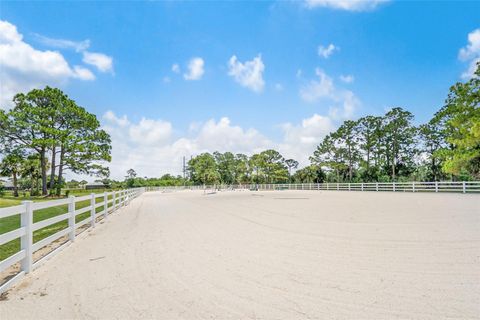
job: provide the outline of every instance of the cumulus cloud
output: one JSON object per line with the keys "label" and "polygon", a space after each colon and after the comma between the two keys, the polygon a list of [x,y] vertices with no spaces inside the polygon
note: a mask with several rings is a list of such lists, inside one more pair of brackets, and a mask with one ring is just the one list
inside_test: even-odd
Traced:
{"label": "cumulus cloud", "polygon": [[331,43],[327,46],[319,45],[317,51],[319,56],[324,58],[326,59],[330,57],[334,52],[339,50],[339,47],[335,46],[335,45]]}
{"label": "cumulus cloud", "polygon": [[287,157],[296,159],[302,167],[309,164],[309,157],[314,151],[316,147],[327,134],[335,129],[335,126],[332,120],[328,117],[315,114],[312,117],[303,119],[301,123],[297,125],[290,123],[286,123],[281,126],[284,133],[284,137],[283,141],[279,146],[279,151]]}
{"label": "cumulus cloud", "polygon": [[[195,57],[190,60],[187,67],[188,68],[188,72],[184,74],[184,79],[189,80],[200,80],[202,77],[204,73],[204,61],[203,59],[199,57]],[[172,66],[172,70],[175,72],[174,68]]]}
{"label": "cumulus cloud", "polygon": [[302,120],[298,123],[287,122],[278,126],[284,136],[278,141],[270,139],[254,128],[244,128],[235,124],[227,117],[212,119],[202,122],[192,122],[186,132],[178,137],[173,133],[180,130],[174,130],[171,123],[164,120],[143,118],[138,121],[131,121],[126,115],[118,116],[112,111],[107,111],[103,116],[103,128],[112,136],[112,162],[110,166],[112,178],[122,179],[128,169],[133,168],[142,176],[160,176],[166,173],[181,174],[183,157],[195,156],[201,153],[218,151],[223,152],[243,153],[249,155],[271,148],[279,150],[285,158],[295,158],[302,166],[309,165],[309,157],[324,137],[336,127],[335,121],[328,116],[315,114]]}
{"label": "cumulus cloud", "polygon": [[305,101],[313,103],[321,100],[330,103],[330,115],[334,118],[350,118],[354,113],[356,109],[360,104],[360,100],[355,95],[352,91],[341,88],[337,88],[334,83],[332,78],[326,74],[323,70],[317,68],[315,72],[318,79],[312,80],[300,88],[300,97]]}
{"label": "cumulus cloud", "polygon": [[259,92],[263,91],[264,86],[265,82],[263,78],[263,74],[265,67],[260,55],[256,57],[249,61],[245,61],[244,63],[240,62],[235,55],[230,58],[228,64],[229,70],[227,74],[234,78],[234,80],[242,86],[246,87],[250,89],[255,92]]}
{"label": "cumulus cloud", "polygon": [[468,79],[472,77],[476,69],[476,65],[480,60],[480,29],[476,29],[468,34],[468,44],[464,47],[459,50],[458,58],[462,61],[469,63],[469,67],[462,75],[462,79]]}
{"label": "cumulus cloud", "polygon": [[70,79],[88,80],[92,80],[96,77],[88,69],[80,66],[71,67],[60,52],[47,50],[43,51],[34,48],[23,40],[23,36],[18,31],[16,26],[6,21],[0,21],[0,77],[2,81],[0,83],[0,108],[10,107],[12,103],[11,101],[14,95],[19,92],[25,92],[35,88],[47,85],[52,85],[56,86],[64,84]]}
{"label": "cumulus cloud", "polygon": [[308,9],[309,8],[325,7],[333,9],[349,11],[358,11],[356,12],[365,11],[370,11],[376,9],[380,5],[389,1],[390,0],[306,0],[305,3]]}
{"label": "cumulus cloud", "polygon": [[339,77],[342,82],[349,84],[349,83],[353,83],[355,79],[353,75],[340,75],[340,77]]}
{"label": "cumulus cloud", "polygon": [[307,84],[300,89],[300,95],[302,99],[308,102],[312,102],[316,101],[321,98],[332,97],[334,93],[335,89],[332,78],[330,77],[324,72],[321,69],[317,68],[314,73],[318,76],[318,80],[312,80]]}
{"label": "cumulus cloud", "polygon": [[203,152],[228,151],[246,153],[258,152],[272,146],[272,142],[253,128],[246,129],[232,124],[229,118],[224,117],[219,120],[211,119],[205,122],[196,122],[191,124],[189,132],[185,137],[173,138],[173,128],[170,122],[158,119],[151,119],[143,118],[137,122],[130,121],[127,116],[118,116],[112,111],[107,111],[103,117],[103,127],[112,136],[112,154],[111,173],[113,178],[122,178],[128,168],[134,168],[140,175],[157,176],[167,173],[180,174],[182,157],[194,156]]}
{"label": "cumulus cloud", "polygon": [[100,71],[103,72],[113,72],[113,58],[109,56],[102,53],[98,53],[85,51],[83,53],[83,62],[94,66]]}

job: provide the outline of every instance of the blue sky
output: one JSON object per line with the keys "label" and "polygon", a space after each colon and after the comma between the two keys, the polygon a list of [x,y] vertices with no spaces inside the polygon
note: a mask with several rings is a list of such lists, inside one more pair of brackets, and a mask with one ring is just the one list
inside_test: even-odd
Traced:
{"label": "blue sky", "polygon": [[[451,84],[468,77],[467,71],[472,61],[480,57],[475,36],[470,43],[468,37],[480,28],[480,2],[352,1],[311,0],[304,2],[73,2],[0,2],[0,17],[24,37],[15,41],[21,51],[24,44],[30,46],[26,53],[39,58],[25,66],[9,61],[20,53],[2,57],[2,107],[7,108],[12,90],[25,90],[46,85],[59,86],[80,104],[99,117],[114,139],[112,175],[120,178],[130,165],[143,175],[156,175],[169,171],[180,173],[180,157],[216,149],[250,153],[266,147],[277,147],[288,157],[297,157],[304,165],[315,146],[326,133],[347,118],[356,118],[366,114],[381,114],[391,106],[402,106],[414,113],[418,123],[426,121],[440,108]],[[43,64],[42,59],[59,63],[64,68],[56,74],[50,65],[44,75],[31,64]],[[3,89],[7,81],[13,84]],[[462,47],[468,53],[460,54]]]}

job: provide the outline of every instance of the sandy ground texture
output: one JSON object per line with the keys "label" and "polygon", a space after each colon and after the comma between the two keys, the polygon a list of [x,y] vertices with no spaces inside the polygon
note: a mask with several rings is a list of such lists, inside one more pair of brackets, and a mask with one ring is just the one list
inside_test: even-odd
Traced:
{"label": "sandy ground texture", "polygon": [[0,303],[0,319],[136,319],[141,318],[174,319],[480,319],[480,196],[456,194],[431,194],[317,191],[231,192],[204,195],[200,192],[183,191],[172,193],[146,193],[60,253],[19,283]]}

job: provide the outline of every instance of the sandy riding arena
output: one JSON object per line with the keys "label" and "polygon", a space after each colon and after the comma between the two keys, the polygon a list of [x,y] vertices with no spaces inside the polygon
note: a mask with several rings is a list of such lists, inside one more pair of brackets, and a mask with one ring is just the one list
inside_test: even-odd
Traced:
{"label": "sandy riding arena", "polygon": [[0,302],[0,316],[1,320],[26,318],[35,319],[131,319],[135,318],[180,319],[480,319],[480,199],[479,195],[363,192],[301,191],[250,192],[232,191],[206,195],[201,192],[181,191],[168,193],[148,192],[92,230],[17,284]]}

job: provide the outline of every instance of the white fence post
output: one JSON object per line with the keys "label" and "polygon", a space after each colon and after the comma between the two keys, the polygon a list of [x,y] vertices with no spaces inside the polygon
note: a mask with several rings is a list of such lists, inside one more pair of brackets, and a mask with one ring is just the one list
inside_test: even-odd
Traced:
{"label": "white fence post", "polygon": [[397,191],[396,190],[395,183],[394,181],[392,186],[393,188],[393,192]]}
{"label": "white fence post", "polygon": [[73,242],[75,239],[75,196],[70,196],[69,199],[68,208],[69,216],[68,220],[69,230],[69,240]]}
{"label": "white fence post", "polygon": [[361,191],[364,191],[364,184],[362,181],[361,186]]}
{"label": "white fence post", "polygon": [[463,180],[462,185],[463,193],[466,193],[466,182],[464,181]]}
{"label": "white fence post", "polygon": [[351,183],[348,183],[348,191],[351,191]]}
{"label": "white fence post", "polygon": [[438,181],[435,181],[435,192],[438,192]]}
{"label": "white fence post", "polygon": [[412,192],[415,193],[415,182],[412,182]]}
{"label": "white fence post", "polygon": [[91,226],[94,227],[95,227],[95,217],[96,213],[95,204],[95,194],[93,193],[91,193],[91,202],[90,200],[91,209],[90,214],[91,212]]}
{"label": "white fence post", "polygon": [[33,242],[33,232],[32,228],[33,220],[33,201],[22,201],[25,205],[26,209],[21,215],[21,226],[25,228],[25,235],[21,237],[21,250],[25,250],[25,258],[22,260],[21,265],[22,270],[26,273],[28,273],[32,270],[33,256],[32,248]]}
{"label": "white fence post", "polygon": [[379,191],[378,182],[376,182],[376,191],[378,192]]}
{"label": "white fence post", "polygon": [[104,219],[106,219],[108,215],[108,194],[106,191],[104,194]]}
{"label": "white fence post", "polygon": [[117,192],[113,191],[112,196],[112,214],[115,211],[116,207],[116,199],[115,195],[116,193]]}

